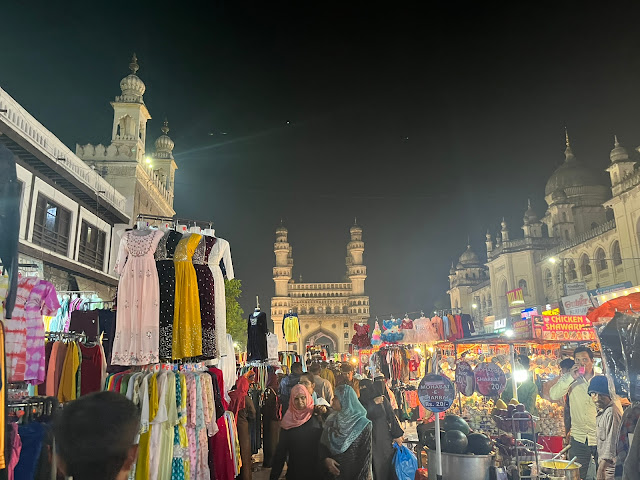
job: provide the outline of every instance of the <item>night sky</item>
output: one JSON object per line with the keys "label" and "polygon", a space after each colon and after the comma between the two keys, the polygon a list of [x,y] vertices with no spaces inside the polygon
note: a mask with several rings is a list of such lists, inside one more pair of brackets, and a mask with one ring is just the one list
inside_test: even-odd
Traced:
{"label": "night sky", "polygon": [[175,208],[179,216],[213,221],[218,235],[230,241],[236,274],[244,282],[243,308],[252,310],[256,294],[266,310],[273,291],[272,277],[274,230],[282,218],[294,249],[294,276],[308,282],[342,281],[348,231],[355,217],[363,227],[372,317],[430,309],[446,293],[449,264],[465,250],[468,234],[477,253],[484,255],[484,233],[497,231],[505,215],[512,237],[519,236],[528,197],[539,215],[544,215],[544,184],[564,156],[564,125],[568,127],[575,156],[602,172],[606,168],[615,133],[629,150],[640,143],[640,39],[636,22],[640,8],[600,4],[596,11],[583,2],[557,2],[551,10],[523,9],[516,1],[495,9],[479,2],[231,1],[204,2],[104,2],[104,8],[85,1],[61,9],[42,2],[0,7],[0,85],[73,150],[77,143],[109,142],[112,119],[111,100],[120,92],[119,80],[127,74],[132,51],[138,54],[141,76],[147,87],[144,98],[153,118],[148,125],[148,150],[159,134],[164,114],[169,118],[177,163]]}

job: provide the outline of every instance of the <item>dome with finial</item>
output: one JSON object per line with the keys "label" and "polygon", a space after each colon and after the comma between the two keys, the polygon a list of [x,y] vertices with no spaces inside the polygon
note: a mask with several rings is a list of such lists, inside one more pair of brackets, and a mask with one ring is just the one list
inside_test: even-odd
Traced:
{"label": "dome with finial", "polygon": [[354,218],[354,223],[350,229],[350,233],[362,233],[362,229],[357,223],[357,218]]}
{"label": "dome with finial", "polygon": [[452,276],[453,275],[456,273],[456,270],[454,266],[454,262],[452,260],[451,267],[449,272]]}
{"label": "dome with finial", "polygon": [[461,268],[480,265],[480,261],[478,255],[471,249],[470,242],[465,250],[462,254],[459,259],[458,268]]}
{"label": "dome with finial", "polygon": [[610,157],[611,163],[624,162],[629,161],[629,155],[626,149],[619,144],[618,140],[617,135],[614,135],[614,147],[610,153]]}
{"label": "dome with finial", "polygon": [[536,223],[538,220],[537,214],[535,212],[532,207],[530,199],[528,199],[528,208],[525,213],[524,216],[523,220],[525,224]]}
{"label": "dome with finial", "polygon": [[596,174],[586,166],[576,159],[572,151],[568,135],[565,128],[566,145],[565,154],[565,161],[554,172],[547,182],[545,189],[545,196],[551,195],[558,190],[566,190],[567,188],[589,186],[594,186],[601,187],[602,183]]}
{"label": "dome with finial", "polygon": [[119,99],[120,101],[138,103],[143,103],[142,95],[145,93],[146,87],[144,83],[136,74],[139,68],[136,54],[134,53],[129,67],[132,72],[120,81],[120,87],[123,95]]}
{"label": "dome with finial", "polygon": [[155,141],[156,158],[170,158],[174,147],[174,142],[168,135],[169,130],[168,123],[167,119],[165,117],[161,130],[163,134]]}

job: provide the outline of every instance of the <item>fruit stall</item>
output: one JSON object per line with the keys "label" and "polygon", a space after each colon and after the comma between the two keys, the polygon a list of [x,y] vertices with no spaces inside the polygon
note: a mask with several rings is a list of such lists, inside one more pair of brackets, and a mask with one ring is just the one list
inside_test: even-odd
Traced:
{"label": "fruit stall", "polygon": [[[443,422],[439,439],[434,428],[431,437],[423,435],[421,442],[427,449],[430,468],[437,459],[436,442],[441,445],[442,478],[456,478],[463,473],[466,480],[476,480],[476,473],[460,470],[463,464],[475,461],[475,469],[490,462],[477,476],[477,480],[488,480],[491,469],[499,479],[502,474],[512,479],[538,478],[539,462],[551,457],[562,449],[564,433],[564,405],[550,400],[549,393],[550,386],[561,374],[559,365],[568,343],[590,343],[595,341],[595,335],[589,322],[582,316],[558,316],[546,318],[540,317],[514,322],[512,331],[505,335],[480,336],[437,345],[437,371],[455,386],[454,399]],[[525,380],[529,383],[525,391],[536,392],[518,401],[518,391]],[[526,355],[530,360],[528,372],[516,361],[517,355]],[[437,476],[429,468],[429,478],[435,480]]]}

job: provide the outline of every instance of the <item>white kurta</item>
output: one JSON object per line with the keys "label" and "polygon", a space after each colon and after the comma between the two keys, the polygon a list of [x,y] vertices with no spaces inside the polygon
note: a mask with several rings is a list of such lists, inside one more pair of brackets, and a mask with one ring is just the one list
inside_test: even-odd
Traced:
{"label": "white kurta", "polygon": [[[212,272],[214,281],[215,313],[215,331],[216,335],[218,356],[227,354],[226,323],[226,307],[224,277],[221,269],[219,265],[221,260],[224,262],[227,278],[231,280],[235,278],[231,256],[229,242],[221,238],[217,238],[216,242],[213,246],[209,256],[208,264]],[[232,349],[231,355],[235,355]]]}

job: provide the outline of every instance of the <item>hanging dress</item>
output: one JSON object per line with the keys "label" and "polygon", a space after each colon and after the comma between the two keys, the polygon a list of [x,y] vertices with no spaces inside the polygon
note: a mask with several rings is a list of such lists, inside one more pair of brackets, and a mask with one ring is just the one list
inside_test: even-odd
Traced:
{"label": "hanging dress", "polygon": [[215,309],[217,348],[217,355],[222,356],[228,354],[234,356],[234,349],[227,350],[228,343],[226,339],[226,308],[224,276],[219,263],[223,262],[226,273],[226,277],[230,280],[235,278],[231,256],[229,242],[221,238],[217,238],[215,243],[209,255],[208,263],[213,275],[214,283]]}
{"label": "hanging dress", "polygon": [[267,318],[265,312],[255,312],[248,316],[248,340],[247,344],[248,358],[249,361],[262,360],[266,360],[268,356],[267,353],[267,335],[268,331],[267,326]]}
{"label": "hanging dress", "polygon": [[117,296],[116,331],[112,349],[112,365],[142,365],[159,362],[159,280],[153,255],[164,232],[154,230],[143,235],[128,231],[122,235],[115,271],[120,274]]}
{"label": "hanging dress", "polygon": [[205,359],[213,359],[217,357],[217,347],[215,327],[216,327],[215,316],[215,297],[214,280],[212,272],[208,264],[209,256],[213,247],[217,241],[216,237],[204,236],[197,246],[193,257],[193,261],[198,283],[202,331],[202,354]]}
{"label": "hanging dress", "polygon": [[25,305],[26,331],[26,369],[24,381],[33,384],[39,384],[44,382],[45,378],[45,336],[43,319],[43,315],[49,316],[54,314],[60,307],[54,286],[49,282],[41,279],[33,288]]}
{"label": "hanging dress", "polygon": [[202,237],[198,234],[192,234],[181,239],[176,248],[174,255],[174,260],[176,276],[176,297],[173,326],[172,353],[174,359],[180,359],[202,355],[202,327],[200,317],[200,306],[197,277],[192,260],[196,248]]}
{"label": "hanging dress", "polygon": [[27,277],[20,279],[15,297],[15,302],[12,314],[12,318],[5,320],[5,340],[7,377],[9,382],[23,382],[26,371],[26,347],[27,327],[25,307],[32,289],[41,281],[36,277]]}
{"label": "hanging dress", "polygon": [[175,269],[173,257],[176,248],[183,235],[175,230],[168,230],[162,237],[159,242],[154,255],[159,278],[160,306],[159,355],[161,359],[172,359],[172,336],[175,305]]}

